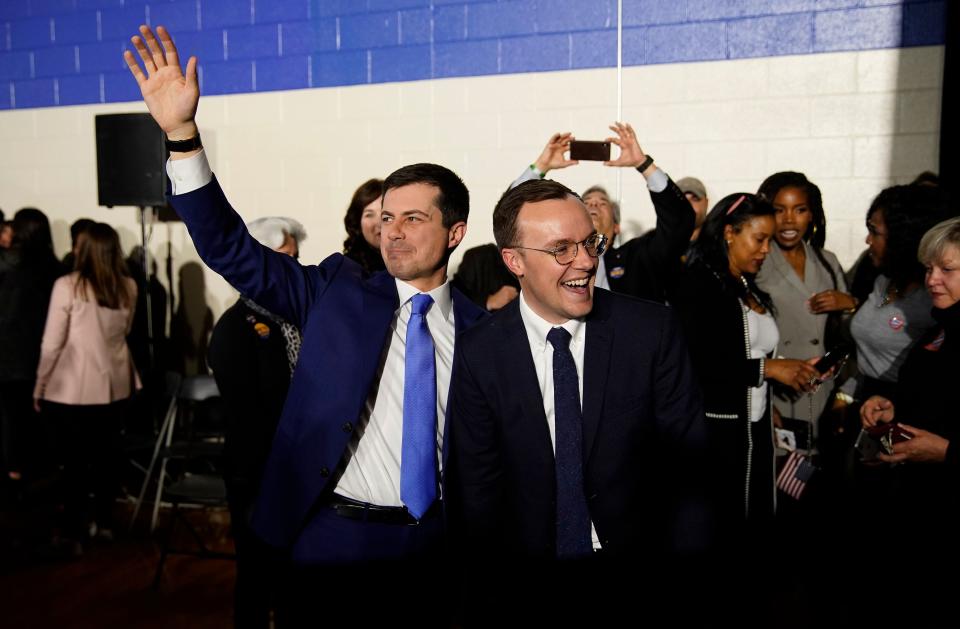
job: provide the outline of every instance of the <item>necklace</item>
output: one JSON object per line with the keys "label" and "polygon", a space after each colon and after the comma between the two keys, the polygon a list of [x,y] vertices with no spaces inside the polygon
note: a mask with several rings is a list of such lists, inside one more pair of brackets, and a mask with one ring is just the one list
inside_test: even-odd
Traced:
{"label": "necklace", "polygon": [[880,302],[877,308],[881,308],[888,305],[894,301],[899,298],[899,289],[891,282],[884,293]]}
{"label": "necklace", "polygon": [[[762,303],[758,297],[754,292],[750,286],[746,278],[742,275],[740,275],[739,278],[746,292],[747,296],[753,300],[758,306],[762,307]],[[747,307],[750,307],[748,302]]]}

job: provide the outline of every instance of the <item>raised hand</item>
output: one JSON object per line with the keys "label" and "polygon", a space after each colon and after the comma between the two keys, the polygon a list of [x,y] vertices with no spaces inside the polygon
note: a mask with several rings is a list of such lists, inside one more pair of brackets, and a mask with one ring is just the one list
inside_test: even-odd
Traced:
{"label": "raised hand", "polygon": [[550,170],[559,169],[578,164],[579,160],[574,160],[566,159],[564,155],[570,148],[570,143],[574,138],[571,132],[565,133],[556,133],[551,136],[541,154],[534,163],[535,167],[544,174]]}
{"label": "raised hand", "polygon": [[140,25],[141,36],[133,36],[131,40],[143,63],[146,75],[131,51],[124,51],[124,59],[137,82],[149,111],[170,140],[182,140],[194,137],[197,133],[195,117],[199,99],[199,87],[197,77],[197,57],[191,56],[188,61],[185,75],[181,70],[177,49],[168,31],[162,26],[157,27],[159,42],[147,25]]}
{"label": "raised hand", "polygon": [[609,137],[605,140],[617,145],[620,149],[620,153],[617,159],[604,162],[604,166],[621,167],[636,167],[643,163],[647,157],[639,145],[635,132],[631,125],[627,123],[616,122],[608,128],[617,133],[617,137]]}

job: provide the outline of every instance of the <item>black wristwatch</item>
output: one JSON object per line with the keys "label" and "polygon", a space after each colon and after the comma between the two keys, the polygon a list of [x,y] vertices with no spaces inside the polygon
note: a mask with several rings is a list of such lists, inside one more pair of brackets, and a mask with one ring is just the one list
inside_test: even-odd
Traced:
{"label": "black wristwatch", "polygon": [[642,173],[654,163],[654,158],[648,154],[645,159],[640,165],[636,167],[636,170],[642,174]]}
{"label": "black wristwatch", "polygon": [[175,140],[165,139],[165,145],[168,151],[173,152],[188,152],[197,149],[202,148],[202,142],[199,133],[191,138],[184,140]]}

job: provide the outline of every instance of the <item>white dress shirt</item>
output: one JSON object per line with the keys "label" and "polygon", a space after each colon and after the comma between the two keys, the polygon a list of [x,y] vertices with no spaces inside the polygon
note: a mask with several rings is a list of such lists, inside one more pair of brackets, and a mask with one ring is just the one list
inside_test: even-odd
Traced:
{"label": "white dress shirt", "polygon": [[[403,281],[396,280],[400,306],[394,315],[389,336],[382,353],[379,368],[348,450],[345,468],[335,488],[336,493],[357,500],[383,506],[403,506],[400,497],[400,467],[402,436],[405,344],[407,324],[412,310],[411,298],[420,291]],[[427,325],[435,346],[437,389],[437,434],[438,464],[442,460],[441,451],[445,415],[452,364],[455,333],[452,298],[449,281],[427,293],[435,300],[426,315]],[[182,160],[167,160],[167,171],[174,194],[186,194],[211,182],[212,173],[202,149],[198,154]]]}
{"label": "white dress shirt", "polygon": [[[412,286],[400,280],[396,280],[401,305],[395,314],[381,360],[382,367],[378,372],[367,398],[365,408],[349,447],[346,467],[335,489],[335,493],[357,500],[383,506],[403,506],[400,497],[400,477],[405,369],[405,345],[407,326],[412,310],[412,297],[420,292]],[[455,332],[454,315],[449,281],[427,293],[435,300],[426,315],[428,328],[435,346],[437,390],[437,461],[441,462],[444,423],[453,357]]]}
{"label": "white dress shirt", "polygon": [[[521,291],[519,302],[520,313],[525,329],[533,358],[539,384],[552,447],[556,452],[555,435],[555,411],[553,369],[553,347],[546,337],[553,327],[562,327],[571,335],[570,350],[577,370],[581,410],[583,405],[583,375],[586,325],[582,320],[574,319],[557,326],[547,321],[534,312],[526,302],[525,294]],[[594,526],[591,521],[591,534],[594,549],[600,549],[600,542]]]}

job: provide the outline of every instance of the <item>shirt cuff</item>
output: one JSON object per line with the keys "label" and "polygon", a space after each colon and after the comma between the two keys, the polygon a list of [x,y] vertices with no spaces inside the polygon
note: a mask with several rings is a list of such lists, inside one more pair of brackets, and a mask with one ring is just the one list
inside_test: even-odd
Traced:
{"label": "shirt cuff", "polygon": [[511,183],[510,188],[511,189],[515,188],[522,183],[532,180],[536,180],[542,178],[539,173],[534,171],[531,167],[527,166],[518,178]]}
{"label": "shirt cuff", "polygon": [[177,160],[168,159],[166,166],[166,171],[171,184],[171,195],[180,195],[195,191],[211,182],[213,175],[204,151],[200,149],[198,153],[188,158]]}
{"label": "shirt cuff", "polygon": [[669,182],[669,178],[663,171],[656,167],[653,172],[647,178],[647,186],[650,191],[656,193],[663,192],[667,187]]}

